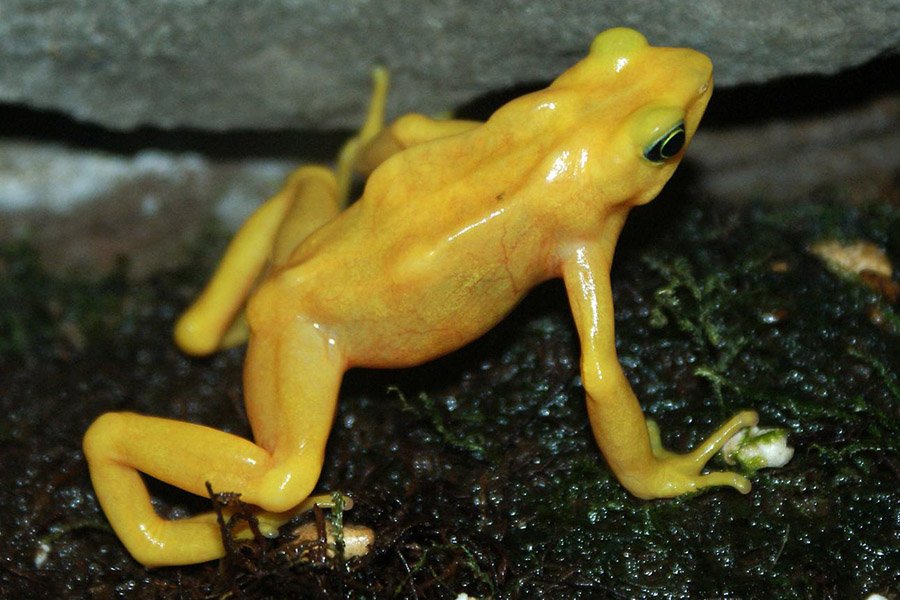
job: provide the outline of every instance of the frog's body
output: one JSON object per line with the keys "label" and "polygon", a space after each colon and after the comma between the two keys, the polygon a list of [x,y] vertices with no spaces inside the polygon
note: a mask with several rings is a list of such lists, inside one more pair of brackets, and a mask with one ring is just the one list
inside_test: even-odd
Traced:
{"label": "frog's body", "polygon": [[[263,205],[239,231],[207,289],[176,325],[176,341],[188,352],[202,355],[249,338],[245,370],[245,400],[256,443],[197,425],[125,413],[102,415],[86,434],[85,449],[97,495],[116,532],[137,559],[148,565],[193,563],[221,556],[224,548],[211,515],[169,522],[154,514],[139,471],[202,495],[208,480],[216,490],[240,492],[244,501],[260,506],[266,526],[281,524],[310,494],[318,477],[343,373],[352,366],[403,367],[423,362],[467,344],[500,321],[535,284],[559,276],[565,281],[582,345],[582,374],[594,436],[618,479],[634,494],[646,498],[676,495],[712,485],[730,485],[746,493],[750,482],[735,473],[700,473],[707,460],[739,429],[757,422],[754,412],[739,413],[694,452],[679,457],[662,449],[655,426],[648,426],[616,359],[609,273],[615,243],[630,207],[652,200],[670,176],[697,126],[711,92],[711,65],[706,57],[692,50],[652,47],[634,30],[615,29],[597,36],[588,57],[564,73],[548,89],[511,101],[484,123],[434,120],[410,114],[384,129],[380,118],[385,88],[382,80],[367,125],[348,145],[337,174],[320,167],[299,168],[283,191]],[[371,172],[361,200],[343,209],[348,167]]]}

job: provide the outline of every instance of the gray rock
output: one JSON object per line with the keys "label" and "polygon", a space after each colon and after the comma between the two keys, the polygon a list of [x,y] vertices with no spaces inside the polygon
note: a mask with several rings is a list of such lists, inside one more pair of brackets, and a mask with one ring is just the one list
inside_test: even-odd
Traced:
{"label": "gray rock", "polygon": [[719,85],[761,81],[801,73],[833,73],[864,62],[900,45],[900,4],[895,0],[800,0],[765,3],[742,0],[623,2],[615,0],[564,0],[556,2],[446,2],[273,0],[249,3],[243,0],[172,0],[165,2],[124,2],[120,0],[71,0],[65,1],[3,0],[0,4],[0,101],[60,111],[82,120],[122,129],[147,125],[212,129],[349,127],[357,122],[368,94],[368,75],[373,64],[384,63],[396,74],[391,112],[440,112],[484,93],[524,82],[548,80],[583,54],[594,33],[610,26],[627,25],[641,29],[654,44],[693,46],[713,56]]}
{"label": "gray rock", "polygon": [[0,240],[26,239],[38,248],[46,265],[57,272],[80,268],[105,271],[112,267],[120,256],[128,258],[131,275],[138,277],[182,263],[205,229],[213,220],[232,231],[267,197],[277,191],[294,164],[278,160],[215,161],[192,153],[175,154],[149,150],[128,157],[43,143],[0,142]]}
{"label": "gray rock", "polygon": [[701,126],[691,145],[686,159],[701,173],[698,184],[708,196],[732,200],[787,202],[805,198],[840,199],[854,205],[890,196],[900,180],[900,154],[894,150],[900,146],[900,96],[894,95],[876,99],[832,115],[812,115],[801,118],[778,117],[773,119],[719,130]]}

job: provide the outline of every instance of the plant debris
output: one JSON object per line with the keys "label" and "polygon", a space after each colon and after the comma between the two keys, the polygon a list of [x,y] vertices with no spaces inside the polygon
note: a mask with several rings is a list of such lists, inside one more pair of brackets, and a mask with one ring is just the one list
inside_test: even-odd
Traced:
{"label": "plant debris", "polygon": [[[633,214],[622,237],[613,273],[619,355],[645,411],[660,425],[667,447],[684,452],[733,411],[755,407],[764,425],[788,430],[796,455],[784,468],[757,471],[748,497],[721,488],[688,498],[647,502],[630,497],[612,477],[590,435],[578,370],[579,348],[561,284],[541,285],[497,328],[465,349],[421,367],[400,371],[352,370],[345,380],[319,487],[345,491],[354,498],[353,520],[377,536],[367,555],[341,560],[337,532],[342,531],[346,556],[349,530],[323,509],[302,514],[272,538],[251,530],[254,511],[232,494],[198,498],[148,479],[158,512],[173,519],[218,507],[229,556],[218,563],[148,570],[133,561],[103,522],[79,447],[90,421],[109,410],[132,410],[195,422],[249,437],[241,400],[241,349],[200,360],[184,357],[170,342],[171,323],[200,287],[218,246],[206,243],[196,266],[136,283],[116,274],[101,279],[49,277],[28,246],[4,244],[0,250],[0,428],[0,515],[0,597],[181,598],[455,598],[462,593],[479,598],[865,597],[876,592],[889,598],[900,586],[897,508],[900,504],[900,325],[897,308],[882,293],[834,275],[804,249],[820,239],[866,239],[882,248],[896,247],[897,209],[889,204],[760,206],[720,209],[665,197]],[[297,542],[297,528],[314,532],[314,540]]]}

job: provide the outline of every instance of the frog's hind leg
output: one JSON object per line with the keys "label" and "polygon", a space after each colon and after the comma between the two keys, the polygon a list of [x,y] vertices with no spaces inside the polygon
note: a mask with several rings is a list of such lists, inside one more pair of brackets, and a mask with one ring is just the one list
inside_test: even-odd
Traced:
{"label": "frog's hind leg", "polygon": [[467,131],[481,124],[476,121],[453,119],[437,119],[418,114],[408,114],[400,117],[388,126],[384,123],[386,99],[389,87],[389,72],[383,67],[377,67],[372,71],[373,91],[365,122],[355,136],[345,143],[339,154],[336,168],[340,198],[343,205],[348,202],[351,183],[354,173],[368,175],[383,162],[398,152],[415,145]]}
{"label": "frog's hind leg", "polygon": [[377,67],[372,70],[373,89],[366,118],[363,125],[352,138],[345,142],[338,155],[336,169],[339,199],[344,206],[349,202],[349,195],[353,177],[355,172],[359,171],[360,159],[366,148],[374,138],[378,137],[384,128],[385,107],[390,78],[387,69],[383,67]]}
{"label": "frog's hind leg", "polygon": [[198,298],[183,314],[176,325],[174,335],[177,345],[185,352],[195,355],[205,355],[220,349],[245,343],[248,335],[243,309],[250,294],[270,267],[284,262],[296,246],[313,231],[336,216],[340,211],[335,174],[324,167],[304,166],[295,171],[281,190],[257,209],[242,226],[231,241],[214,274]]}
{"label": "frog's hind leg", "polygon": [[346,363],[330,339],[312,324],[292,319],[255,328],[248,350],[245,389],[247,409],[256,442],[197,424],[127,413],[109,413],[96,420],[85,435],[84,449],[97,497],[116,534],[136,559],[147,566],[199,563],[221,557],[225,553],[215,516],[208,513],[181,520],[165,520],[154,512],[141,472],[197,495],[207,496],[206,481],[218,492],[239,492],[241,500],[262,509],[262,520],[270,529],[288,520],[310,494],[317,482],[335,410],[339,385]]}

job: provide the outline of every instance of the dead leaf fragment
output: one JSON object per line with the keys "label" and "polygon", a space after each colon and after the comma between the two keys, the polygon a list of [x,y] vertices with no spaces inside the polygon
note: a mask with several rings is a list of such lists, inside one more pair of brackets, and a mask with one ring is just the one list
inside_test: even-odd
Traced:
{"label": "dead leaf fragment", "polygon": [[[343,525],[344,558],[349,559],[364,556],[368,553],[374,544],[375,535],[372,529],[365,526],[349,524]],[[315,522],[310,522],[299,526],[292,533],[295,538],[291,543],[294,547],[301,548],[314,545],[319,541],[319,533]],[[330,522],[325,522],[325,528],[327,549],[326,554],[330,559],[334,556],[335,535],[333,527]]]}
{"label": "dead leaf fragment", "polygon": [[858,277],[863,284],[877,292],[891,304],[896,303],[900,297],[900,285],[892,279],[893,268],[891,263],[884,251],[874,244],[864,240],[846,244],[835,240],[824,240],[816,243],[809,247],[810,252],[824,261],[829,270],[840,276]]}
{"label": "dead leaf fragment", "polygon": [[848,274],[859,275],[864,272],[869,271],[888,279],[892,278],[892,265],[884,251],[874,244],[864,240],[849,243],[845,243],[835,240],[824,240],[816,243],[809,247],[810,252],[824,261],[830,270],[838,274],[844,275]]}

